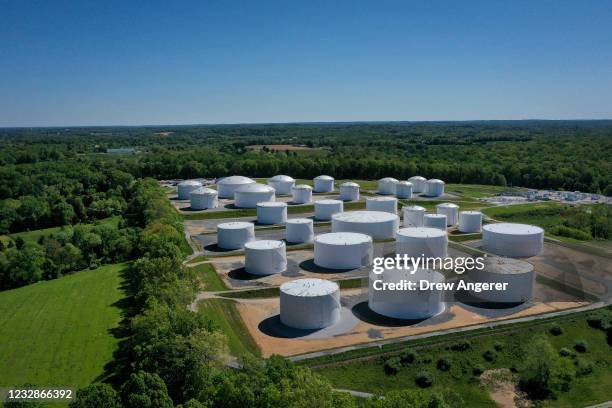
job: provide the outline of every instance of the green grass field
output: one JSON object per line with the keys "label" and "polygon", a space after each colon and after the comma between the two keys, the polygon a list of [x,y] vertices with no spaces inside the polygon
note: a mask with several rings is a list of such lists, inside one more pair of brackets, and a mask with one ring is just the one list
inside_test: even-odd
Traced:
{"label": "green grass field", "polygon": [[213,298],[200,301],[198,305],[198,311],[216,324],[227,337],[229,350],[232,355],[237,357],[249,354],[256,356],[261,356],[259,348],[248,331],[239,313],[233,300]]}
{"label": "green grass field", "polygon": [[116,305],[123,297],[121,272],[127,264],[117,264],[80,272],[54,280],[37,283],[21,288],[0,292],[0,386],[12,386],[30,383],[42,386],[52,386],[83,387],[104,374],[104,365],[111,361],[118,342],[111,331],[120,324],[122,310]]}
{"label": "green grass field", "polygon": [[[448,184],[444,187],[446,192],[456,194],[462,197],[462,198],[471,199],[494,196],[503,191],[510,190],[510,188],[502,186],[483,185],[473,184]],[[512,188],[512,190],[519,191],[525,189],[517,188]]]}
{"label": "green grass field", "polygon": [[211,264],[200,264],[192,267],[196,272],[203,286],[205,291],[223,291],[228,289],[224,283],[215,270],[214,266]]}

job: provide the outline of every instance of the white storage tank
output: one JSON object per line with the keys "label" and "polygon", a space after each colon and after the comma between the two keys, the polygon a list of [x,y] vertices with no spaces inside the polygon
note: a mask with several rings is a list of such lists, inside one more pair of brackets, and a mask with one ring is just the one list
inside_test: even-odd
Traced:
{"label": "white storage tank", "polygon": [[396,253],[401,254],[405,254],[411,257],[417,258],[422,256],[427,257],[437,257],[444,258],[447,256],[448,242],[447,232],[436,228],[418,227],[401,228],[396,235]]}
{"label": "white storage tank", "polygon": [[201,187],[190,192],[190,205],[191,209],[198,210],[202,210],[214,208],[218,207],[218,195],[217,191],[209,188]]}
{"label": "white storage tank", "polygon": [[217,245],[223,249],[234,250],[243,248],[246,243],[255,240],[254,224],[249,222],[228,222],[226,223],[222,223],[217,226]]}
{"label": "white storage tank", "polygon": [[266,185],[255,183],[257,184],[252,184],[244,185],[236,189],[234,193],[234,205],[239,208],[256,208],[258,203],[263,202],[275,201],[275,189]]}
{"label": "white storage tank", "polygon": [[483,249],[498,255],[513,257],[527,257],[534,256],[540,253],[543,248],[544,230],[537,226],[513,223],[497,223],[485,225],[482,229],[483,231]]}
{"label": "white storage tank", "polygon": [[394,214],[398,213],[397,212],[397,204],[398,200],[394,197],[366,197],[366,209],[369,211],[382,211]]}
{"label": "white storage tank", "polygon": [[483,215],[480,211],[461,211],[459,214],[459,222],[458,231],[465,233],[476,233],[481,232]]}
{"label": "white storage tank", "polygon": [[339,285],[332,281],[314,278],[300,279],[287,282],[280,286],[280,320],[284,325],[298,329],[305,330],[314,330],[328,327],[336,323],[340,318],[341,306]]}
{"label": "white storage tank", "polygon": [[312,202],[312,194],[313,190],[310,186],[303,184],[292,187],[292,202],[296,204],[304,204]]}
{"label": "white storage tank", "polygon": [[443,195],[444,193],[444,187],[445,183],[441,180],[437,179],[431,179],[426,181],[426,190],[425,195],[429,197],[439,197]]}
{"label": "white storage tank", "polygon": [[484,258],[484,269],[480,270],[473,268],[468,271],[469,281],[476,283],[507,283],[506,290],[479,291],[481,292],[470,291],[471,295],[486,302],[501,303],[521,303],[532,300],[535,282],[535,274],[533,265],[524,261],[509,258],[491,257]]}
{"label": "white storage tank", "polygon": [[346,182],[341,184],[339,189],[340,199],[344,201],[358,201],[360,197],[360,188],[359,184],[352,182]]}
{"label": "white storage tank", "polygon": [[272,177],[267,180],[267,184],[274,188],[276,192],[276,195],[290,195],[292,188],[295,184],[295,179],[289,176],[285,175],[277,175]]}
{"label": "white storage tank", "polygon": [[354,269],[371,264],[373,256],[373,241],[371,237],[365,234],[349,232],[336,232],[317,235],[314,240],[314,263],[319,266],[331,269]]}
{"label": "white storage tank", "polygon": [[441,230],[446,231],[447,226],[446,215],[442,214],[425,214],[423,220],[423,226],[426,227],[437,228]]}
{"label": "white storage tank", "polygon": [[426,178],[425,178],[421,176],[413,176],[407,180],[413,184],[413,193],[425,193],[426,191]]}
{"label": "white storage tank", "polygon": [[230,176],[220,179],[217,183],[218,189],[218,193],[220,198],[228,198],[233,199],[236,189],[242,186],[256,183],[255,181],[247,177],[241,176]]}
{"label": "white storage tank", "polygon": [[294,218],[292,219],[288,219],[286,223],[286,238],[287,242],[292,243],[308,243],[313,241],[314,237],[313,220],[306,218]]}
{"label": "white storage tank", "polygon": [[326,175],[321,175],[314,178],[314,192],[321,193],[332,192],[334,189],[334,178],[330,176]]}
{"label": "white storage tank", "polygon": [[424,207],[416,205],[412,205],[410,206],[406,206],[402,207],[403,215],[403,227],[422,227],[424,222],[424,217],[426,210]]}
{"label": "white storage tank", "polygon": [[261,202],[257,204],[257,220],[259,224],[264,224],[268,225],[275,224],[281,224],[286,222],[287,218],[287,204],[284,202],[280,202],[273,201],[269,202]]}
{"label": "white storage tank", "polygon": [[[383,316],[399,319],[414,320],[426,319],[434,316],[444,311],[445,307],[443,290],[421,289],[420,282],[422,280],[432,283],[444,283],[444,277],[440,272],[424,269],[418,269],[415,273],[402,269],[385,269],[382,274],[377,274],[372,271],[369,275],[368,305],[371,310]],[[392,290],[382,284],[396,284],[403,281],[416,282],[416,290]]]}
{"label": "white storage tank", "polygon": [[190,193],[195,190],[204,186],[201,182],[194,180],[186,180],[178,183],[178,200],[186,200],[190,199]]}
{"label": "white storage tank", "polygon": [[410,199],[412,198],[413,188],[413,184],[410,182],[406,181],[402,181],[397,183],[396,188],[396,194],[397,198],[402,199]]}
{"label": "white storage tank", "polygon": [[331,220],[332,215],[334,214],[343,212],[343,201],[331,199],[316,200],[314,204],[315,210],[315,218],[318,220]]}
{"label": "white storage tank", "polygon": [[245,271],[253,275],[268,275],[281,273],[285,271],[287,267],[286,247],[284,241],[270,240],[259,240],[246,243],[244,247],[245,251]]}
{"label": "white storage tank", "polygon": [[398,182],[398,180],[394,178],[390,177],[386,177],[381,179],[378,181],[378,193],[384,195],[395,195],[396,193],[396,186]]}
{"label": "white storage tank", "polygon": [[446,221],[448,226],[456,225],[458,222],[459,206],[453,203],[443,203],[436,205],[436,210],[437,214],[441,214],[446,215]]}
{"label": "white storage tank", "polygon": [[396,214],[392,214],[387,212],[373,211],[351,211],[332,215],[332,232],[354,232],[366,234],[370,236],[374,239],[394,238],[399,227],[399,218]]}

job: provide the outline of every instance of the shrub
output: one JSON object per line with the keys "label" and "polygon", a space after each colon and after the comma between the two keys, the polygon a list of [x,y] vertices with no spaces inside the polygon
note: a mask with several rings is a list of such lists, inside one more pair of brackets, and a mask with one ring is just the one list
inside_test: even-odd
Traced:
{"label": "shrub", "polygon": [[577,340],[574,346],[574,348],[575,350],[581,353],[583,353],[587,351],[588,349],[588,345],[586,341],[582,340]]}
{"label": "shrub", "polygon": [[472,370],[473,375],[477,376],[481,375],[484,371],[483,367],[479,365],[475,366],[474,366]]}
{"label": "shrub", "polygon": [[420,359],[420,363],[425,364],[431,363],[432,361],[432,357],[429,355],[422,355]]}
{"label": "shrub", "polygon": [[495,353],[492,351],[490,350],[486,350],[482,355],[482,356],[485,360],[489,362],[493,362],[495,359]]}
{"label": "shrub", "polygon": [[587,376],[593,373],[594,367],[593,363],[587,360],[582,359],[578,359],[575,361],[576,371],[576,376]]}
{"label": "shrub", "polygon": [[559,355],[565,357],[571,356],[572,354],[571,350],[565,347],[561,347],[563,348],[559,349]]}
{"label": "shrub", "polygon": [[544,338],[535,338],[526,346],[524,355],[519,372],[519,386],[523,390],[533,399],[539,400],[541,399],[554,398],[558,391],[567,391],[570,387],[573,378],[575,374],[575,369],[569,360],[561,358],[557,352],[555,352],[550,343]]}
{"label": "shrub", "polygon": [[400,368],[401,368],[401,363],[400,358],[396,357],[392,357],[394,358],[387,359],[385,362],[384,366],[384,370],[387,375],[394,375],[398,373]]}
{"label": "shrub", "polygon": [[406,350],[400,354],[400,361],[402,365],[406,365],[411,364],[417,360],[418,354],[414,351],[410,349]]}
{"label": "shrub", "polygon": [[495,351],[501,352],[503,349],[503,344],[500,342],[495,342],[494,347]]}
{"label": "shrub", "polygon": [[417,374],[417,375],[415,379],[416,384],[421,387],[424,388],[430,387],[433,383],[433,376],[427,371],[422,371]]}
{"label": "shrub", "polygon": [[558,336],[564,333],[561,327],[557,325],[550,327],[549,331],[551,335]]}
{"label": "shrub", "polygon": [[446,358],[442,358],[437,361],[437,368],[441,371],[446,371],[450,370],[452,364],[450,359]]}
{"label": "shrub", "polygon": [[471,349],[471,343],[468,341],[460,341],[450,346],[450,349],[454,351],[466,351]]}

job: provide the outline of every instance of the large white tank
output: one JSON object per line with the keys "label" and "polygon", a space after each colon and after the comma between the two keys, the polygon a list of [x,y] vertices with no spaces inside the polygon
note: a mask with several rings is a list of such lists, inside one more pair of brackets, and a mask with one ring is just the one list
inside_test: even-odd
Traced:
{"label": "large white tank", "polygon": [[371,237],[365,234],[349,232],[336,232],[317,235],[314,240],[314,263],[319,266],[331,269],[354,269],[371,264],[373,256],[373,241]]}
{"label": "large white tank", "polygon": [[343,201],[331,199],[316,200],[314,204],[315,210],[315,218],[318,220],[331,220],[332,215],[334,214],[343,212]]}
{"label": "large white tank", "polygon": [[320,193],[331,192],[334,190],[334,178],[330,176],[326,175],[321,175],[314,178],[314,192]]}
{"label": "large white tank", "polygon": [[426,192],[426,181],[427,181],[424,177],[420,176],[413,176],[407,180],[413,184],[413,193],[422,193]]}
{"label": "large white tank", "polygon": [[424,217],[426,210],[424,207],[416,205],[412,205],[410,206],[406,206],[402,207],[403,213],[403,227],[423,227]]}
{"label": "large white tank", "polygon": [[458,231],[466,233],[474,233],[481,232],[483,215],[480,211],[461,211],[459,214],[459,222]]}
{"label": "large white tank", "polygon": [[313,190],[310,186],[303,184],[292,187],[292,202],[298,204],[304,204],[312,202],[312,194]]}
{"label": "large white tank", "polygon": [[426,190],[425,195],[429,197],[439,197],[443,195],[444,193],[444,187],[445,183],[441,180],[437,179],[431,179],[426,181]]}
{"label": "large white tank", "polygon": [[[433,283],[444,283],[444,277],[440,272],[423,269],[419,269],[414,273],[401,269],[385,269],[382,274],[376,274],[372,271],[369,275],[368,304],[369,308],[380,315],[398,319],[425,319],[436,315],[444,311],[445,305],[443,298],[444,293],[440,290],[426,289],[421,290],[420,281],[422,280]],[[416,283],[415,290],[393,290],[382,286],[383,283],[390,284],[397,284],[403,281]]]}
{"label": "large white tank", "polygon": [[423,226],[426,227],[437,228],[446,231],[447,226],[446,215],[442,214],[425,214],[423,220]]}
{"label": "large white tank", "polygon": [[281,224],[286,222],[287,218],[287,204],[284,202],[280,202],[272,201],[270,202],[261,202],[257,204],[257,220],[259,224]]}
{"label": "large white tank", "polygon": [[390,177],[386,177],[379,180],[378,181],[378,193],[384,195],[395,195],[396,193],[396,186],[398,182],[398,180],[394,178]]}
{"label": "large white tank", "polygon": [[306,218],[294,218],[292,219],[288,219],[286,223],[286,238],[287,242],[292,243],[308,243],[313,241],[314,237],[313,220]]}
{"label": "large white tank", "polygon": [[185,180],[178,184],[178,200],[186,200],[190,199],[190,193],[195,190],[204,186],[201,182],[195,180]]}
{"label": "large white tank", "polygon": [[190,205],[191,209],[197,210],[201,210],[215,208],[218,206],[218,195],[217,191],[209,188],[201,187],[191,191],[190,195]]}
{"label": "large white tank", "polygon": [[447,233],[436,228],[418,227],[400,228],[396,237],[396,253],[401,254],[405,254],[410,257],[417,258],[422,256],[427,257],[437,257],[444,258],[447,256],[448,240]]}
{"label": "large white tank", "polygon": [[469,281],[476,283],[507,283],[506,290],[478,291],[470,291],[471,295],[479,299],[487,302],[502,303],[520,303],[528,301],[532,299],[535,282],[535,274],[533,266],[529,263],[524,261],[509,258],[487,257],[483,262],[485,266],[483,270],[473,268],[468,271]]}
{"label": "large white tank", "polygon": [[540,253],[543,248],[544,230],[537,226],[523,224],[509,223],[496,223],[483,226],[483,248],[487,251],[500,255],[512,257],[527,257],[534,256]]}
{"label": "large white tank", "polygon": [[394,197],[366,197],[366,209],[369,211],[382,211],[394,214],[398,213],[397,212],[397,204],[398,200]]}
{"label": "large white tank", "polygon": [[275,189],[269,186],[261,184],[247,184],[249,185],[244,185],[236,189],[234,193],[234,205],[239,208],[256,208],[258,203],[263,202],[275,201]]}
{"label": "large white tank", "polygon": [[218,193],[220,198],[234,198],[234,193],[239,187],[250,184],[255,184],[256,182],[248,177],[240,176],[230,176],[220,179],[217,183],[218,189]]}
{"label": "large white tank", "polygon": [[245,271],[254,275],[270,275],[284,272],[287,267],[286,247],[284,241],[268,240],[259,240],[246,243],[244,247],[245,251]]}
{"label": "large white tank", "polygon": [[443,203],[436,205],[436,210],[437,214],[441,214],[446,215],[446,221],[448,226],[456,225],[458,222],[459,206],[453,203]]}
{"label": "large white tank", "polygon": [[394,238],[399,227],[399,218],[396,214],[392,214],[387,212],[373,211],[351,211],[332,215],[332,232],[354,232],[366,234],[370,236],[374,239]]}
{"label": "large white tank", "polygon": [[411,182],[405,181],[401,181],[397,183],[396,188],[396,194],[397,198],[402,199],[411,199],[412,197],[413,189],[413,185]]}
{"label": "large white tank", "polygon": [[295,185],[295,179],[289,176],[285,175],[277,175],[272,177],[267,180],[267,184],[274,188],[276,192],[276,195],[290,195],[292,187]]}
{"label": "large white tank", "polygon": [[221,248],[231,250],[243,248],[246,243],[255,240],[254,224],[249,222],[228,222],[226,223],[222,223],[217,226],[217,245]]}
{"label": "large white tank", "polygon": [[314,330],[324,328],[332,325],[340,319],[341,306],[339,285],[332,281],[314,278],[300,279],[287,282],[280,286],[280,320],[284,325],[295,328],[305,330]]}
{"label": "large white tank", "polygon": [[352,182],[346,182],[341,184],[339,189],[340,199],[344,201],[358,201],[360,197],[360,188],[359,184]]}

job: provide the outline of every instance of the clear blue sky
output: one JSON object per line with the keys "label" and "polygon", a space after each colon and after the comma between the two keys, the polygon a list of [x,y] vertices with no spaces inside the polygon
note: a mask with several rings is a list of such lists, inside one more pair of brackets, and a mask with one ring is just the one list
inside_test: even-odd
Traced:
{"label": "clear blue sky", "polygon": [[0,126],[159,124],[385,120],[422,120],[612,118],[612,1],[574,1],[320,1],[112,1],[0,0]]}

